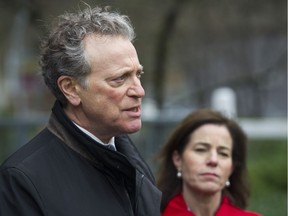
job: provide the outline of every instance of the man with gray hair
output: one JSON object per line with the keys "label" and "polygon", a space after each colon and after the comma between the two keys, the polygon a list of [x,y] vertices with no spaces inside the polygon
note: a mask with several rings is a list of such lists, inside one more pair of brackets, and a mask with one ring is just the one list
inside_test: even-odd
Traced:
{"label": "man with gray hair", "polygon": [[141,102],[145,93],[140,81],[143,71],[143,67],[139,62],[136,50],[133,45],[135,34],[128,17],[108,9],[92,8],[88,8],[78,13],[69,13],[59,16],[58,21],[43,44],[40,64],[45,82],[48,87],[56,98],[48,124],[40,133],[6,160],[0,167],[0,216],[96,216],[160,216],[160,207],[161,193],[155,186],[153,175],[127,134],[137,132],[141,127]]}

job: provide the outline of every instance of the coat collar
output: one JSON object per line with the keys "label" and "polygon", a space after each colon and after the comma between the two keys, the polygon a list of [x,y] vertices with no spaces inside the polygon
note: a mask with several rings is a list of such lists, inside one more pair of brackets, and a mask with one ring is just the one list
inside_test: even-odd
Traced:
{"label": "coat collar", "polygon": [[111,150],[98,143],[90,137],[84,133],[71,121],[65,113],[61,104],[59,101],[56,101],[52,109],[52,113],[49,120],[48,125],[48,129],[64,142],[65,144],[85,158],[92,162],[95,165],[104,169],[108,168],[116,171],[121,172],[129,178],[136,176],[135,172],[135,168],[154,182],[154,177],[148,166],[144,161],[131,140],[126,134],[115,137],[115,143],[117,150],[117,152]]}
{"label": "coat collar", "polygon": [[[131,170],[134,170],[126,155],[125,155],[120,152],[116,152],[109,149],[97,142],[89,136],[81,131],[67,116],[64,111],[59,101],[56,101],[52,109],[52,113],[49,120],[48,125],[48,129],[64,142],[68,146],[75,151],[98,167],[102,167],[109,168],[109,170],[119,171],[119,165],[121,165],[123,169],[122,173],[129,176],[133,176],[136,174]],[[117,139],[119,143],[122,140]],[[118,144],[121,145],[121,143]]]}

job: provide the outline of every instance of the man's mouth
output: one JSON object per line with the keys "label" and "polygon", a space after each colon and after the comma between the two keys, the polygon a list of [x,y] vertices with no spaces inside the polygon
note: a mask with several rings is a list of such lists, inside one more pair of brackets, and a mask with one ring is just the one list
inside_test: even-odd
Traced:
{"label": "man's mouth", "polygon": [[141,115],[141,107],[140,106],[136,106],[138,107],[134,107],[123,110],[126,112],[131,112],[129,113],[133,114],[134,117],[140,117]]}

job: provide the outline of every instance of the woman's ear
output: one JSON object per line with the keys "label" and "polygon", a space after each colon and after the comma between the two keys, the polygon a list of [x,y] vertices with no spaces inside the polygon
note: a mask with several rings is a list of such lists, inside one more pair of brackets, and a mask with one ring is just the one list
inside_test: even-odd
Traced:
{"label": "woman's ear", "polygon": [[182,161],[181,156],[177,150],[174,150],[173,154],[172,155],[172,160],[174,164],[174,166],[175,166],[177,170],[181,170],[182,165]]}
{"label": "woman's ear", "polygon": [[81,101],[81,100],[78,94],[77,89],[78,85],[75,79],[74,78],[69,76],[63,75],[64,76],[60,76],[57,81],[58,87],[59,87],[61,91],[67,99],[69,103],[75,106],[79,105]]}

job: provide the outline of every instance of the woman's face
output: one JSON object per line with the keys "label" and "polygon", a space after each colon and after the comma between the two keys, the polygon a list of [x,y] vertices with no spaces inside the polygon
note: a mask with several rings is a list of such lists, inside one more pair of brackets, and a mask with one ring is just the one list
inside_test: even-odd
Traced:
{"label": "woman's face", "polygon": [[233,170],[232,157],[232,138],[227,128],[222,125],[210,124],[206,124],[195,130],[190,136],[190,138],[181,156],[176,150],[173,155],[173,161],[176,169],[182,171],[183,190],[194,191],[211,194],[221,192],[225,184]]}

